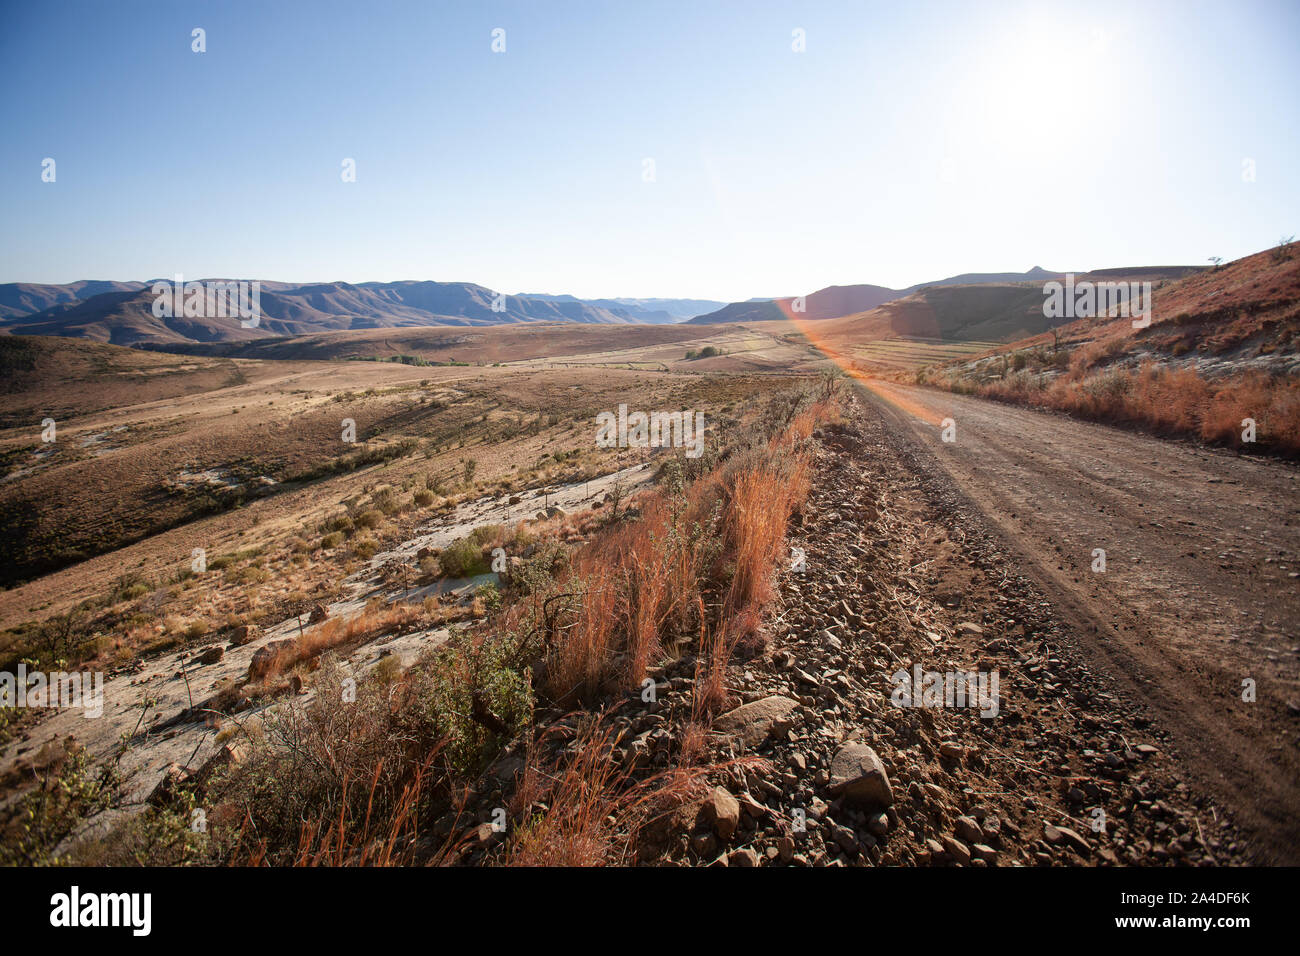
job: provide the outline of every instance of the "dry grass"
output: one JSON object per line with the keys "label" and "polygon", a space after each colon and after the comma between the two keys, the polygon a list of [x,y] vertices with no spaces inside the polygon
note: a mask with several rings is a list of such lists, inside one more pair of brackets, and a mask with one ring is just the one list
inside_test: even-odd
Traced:
{"label": "dry grass", "polygon": [[[1060,341],[1043,334],[1011,345],[994,361],[940,369],[922,376],[934,385],[960,392],[1063,411],[1084,418],[1241,448],[1245,418],[1256,422],[1255,449],[1283,455],[1300,455],[1300,382],[1285,372],[1300,343],[1300,261],[1291,245],[1246,257],[1219,268],[1203,270],[1155,289],[1154,323],[1139,333],[1127,317],[1083,318],[1056,331]],[[1068,352],[1057,347],[1060,343],[1073,344]]]}
{"label": "dry grass", "polygon": [[435,604],[431,610],[424,604],[393,603],[388,605],[378,604],[370,605],[357,615],[330,619],[304,631],[292,644],[277,655],[265,677],[266,683],[291,670],[299,664],[316,660],[327,651],[356,646],[381,635],[402,633],[417,624],[434,625],[442,609]]}
{"label": "dry grass", "polygon": [[1191,368],[1167,369],[1148,362],[1138,369],[1109,369],[1087,373],[1082,362],[1069,373],[1046,383],[1033,375],[1017,375],[973,389],[980,396],[1059,410],[1094,421],[1142,427],[1161,434],[1186,436],[1238,448],[1242,447],[1243,419],[1255,420],[1257,446],[1285,454],[1300,454],[1300,382],[1254,372],[1231,378],[1207,379]]}
{"label": "dry grass", "polygon": [[592,702],[607,692],[639,688],[650,666],[698,633],[704,685],[716,688],[703,694],[705,711],[717,706],[726,695],[717,688],[724,679],[725,666],[736,646],[757,633],[762,608],[773,598],[773,572],[782,553],[789,516],[806,496],[809,461],[806,442],[817,423],[831,414],[831,403],[823,402],[793,414],[772,437],[735,454],[687,487],[669,481],[667,488],[639,497],[640,521],[613,525],[574,555],[570,573],[556,588],[571,600],[563,622],[551,624],[551,643],[545,666],[550,694],[561,703]]}

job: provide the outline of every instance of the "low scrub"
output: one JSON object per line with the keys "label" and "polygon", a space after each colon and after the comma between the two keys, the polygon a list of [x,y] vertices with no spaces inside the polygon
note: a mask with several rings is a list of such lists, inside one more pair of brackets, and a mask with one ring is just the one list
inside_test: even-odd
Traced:
{"label": "low scrub", "polygon": [[[957,376],[933,378],[933,385],[1003,401],[1058,410],[1093,421],[1138,427],[1163,435],[1186,437],[1235,448],[1249,447],[1290,456],[1300,455],[1300,382],[1258,371],[1209,379],[1192,368],[1171,369],[1148,362],[1137,368],[1091,367],[1092,355],[1074,364],[1070,372],[1053,378],[1025,371],[991,382],[975,383]],[[1247,419],[1255,423],[1255,445],[1243,441]]]}

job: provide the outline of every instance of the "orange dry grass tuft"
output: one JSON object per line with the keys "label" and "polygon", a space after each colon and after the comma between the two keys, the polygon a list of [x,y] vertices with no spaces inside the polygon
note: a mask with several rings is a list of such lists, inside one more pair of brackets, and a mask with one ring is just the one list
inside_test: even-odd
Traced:
{"label": "orange dry grass tuft", "polygon": [[639,688],[649,669],[697,629],[701,635],[700,652],[705,682],[718,692],[704,691],[708,709],[719,705],[727,661],[738,642],[758,632],[761,608],[773,598],[773,572],[782,553],[789,516],[806,495],[809,460],[806,442],[816,425],[832,412],[832,403],[822,402],[800,411],[771,439],[741,452],[688,486],[644,494],[635,501],[641,519],[608,527],[575,555],[556,590],[571,602],[555,621],[546,622],[551,642],[546,661],[547,686],[555,700],[569,703],[591,701],[610,690]]}
{"label": "orange dry grass tuft", "polygon": [[773,595],[771,577],[778,556],[783,549],[789,516],[806,493],[807,458],[801,454],[775,460],[771,467],[761,467],[746,471],[737,476],[726,520],[726,533],[735,555],[736,569],[727,600],[726,610],[732,615],[754,605],[767,603]]}
{"label": "orange dry grass tuft", "polygon": [[609,672],[617,641],[615,633],[620,603],[615,569],[607,564],[594,564],[585,561],[564,586],[579,597],[573,621],[566,624],[549,657],[547,675],[552,692],[558,700],[588,699],[602,689]]}
{"label": "orange dry grass tuft", "polygon": [[360,643],[373,637],[399,630],[418,619],[425,609],[420,605],[397,603],[390,605],[368,606],[358,614],[347,618],[332,618],[305,632],[295,640],[292,646],[279,654],[267,675],[267,680],[286,672],[301,662],[313,660],[327,651],[343,646]]}
{"label": "orange dry grass tuft", "polygon": [[642,511],[641,520],[610,527],[576,555],[561,589],[574,595],[575,606],[549,657],[549,687],[558,700],[589,700],[614,687],[635,688],[645,679],[648,666],[663,657],[665,633],[688,619],[691,601],[702,585],[706,542],[692,530],[709,523],[712,484],[706,479],[689,489],[684,500],[670,501],[658,493],[641,496],[636,503]]}

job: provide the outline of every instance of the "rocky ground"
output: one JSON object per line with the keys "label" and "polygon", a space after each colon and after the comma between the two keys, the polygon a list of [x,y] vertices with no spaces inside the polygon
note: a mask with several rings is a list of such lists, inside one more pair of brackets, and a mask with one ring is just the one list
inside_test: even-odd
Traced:
{"label": "rocky ground", "polygon": [[[1247,848],[1226,812],[1188,782],[1168,739],[1147,712],[1073,652],[1076,636],[1054,618],[1052,606],[990,537],[935,495],[884,419],[854,399],[849,421],[821,432],[810,500],[792,530],[790,544],[804,551],[804,563],[783,573],[779,605],[770,618],[767,650],[733,666],[729,684],[739,705],[713,722],[709,756],[725,767],[707,780],[706,796],[651,824],[640,834],[638,861],[698,865],[1210,865],[1248,862]],[[624,731],[622,759],[651,771],[677,763],[689,716],[694,662],[687,657],[660,674],[656,703],[628,702],[615,720]],[[964,706],[895,706],[893,674],[916,666],[927,672],[974,671],[999,674],[996,717]]]}

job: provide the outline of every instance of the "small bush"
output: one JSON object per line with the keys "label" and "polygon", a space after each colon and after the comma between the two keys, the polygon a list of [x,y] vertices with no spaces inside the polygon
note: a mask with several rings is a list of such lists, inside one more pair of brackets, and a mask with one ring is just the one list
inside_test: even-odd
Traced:
{"label": "small bush", "polygon": [[466,577],[486,572],[489,566],[483,552],[483,548],[471,534],[452,543],[438,555],[438,559],[444,573],[452,577]]}
{"label": "small bush", "polygon": [[355,527],[353,520],[350,516],[343,514],[330,519],[325,526],[328,531],[340,532],[345,535],[350,534],[354,531]]}

